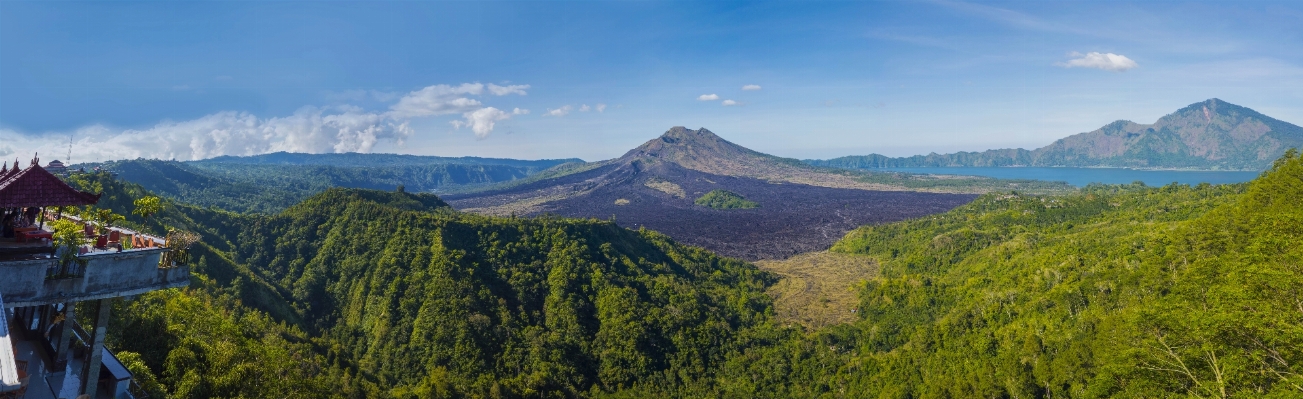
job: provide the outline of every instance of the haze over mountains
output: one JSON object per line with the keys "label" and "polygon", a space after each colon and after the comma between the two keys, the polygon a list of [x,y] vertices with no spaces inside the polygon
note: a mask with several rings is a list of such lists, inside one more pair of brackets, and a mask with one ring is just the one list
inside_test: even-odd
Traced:
{"label": "haze over mountains", "polygon": [[468,165],[492,165],[507,166],[540,170],[564,163],[585,161],[577,158],[560,159],[525,160],[502,158],[464,157],[450,157],[398,154],[356,153],[326,153],[322,154],[292,153],[284,151],[250,156],[221,156],[192,162],[200,165],[223,164],[283,165],[312,165],[352,167],[404,166],[457,164]]}
{"label": "haze over mountains", "polygon": [[876,154],[805,161],[813,165],[853,169],[924,167],[1005,167],[1009,166],[1165,168],[1262,171],[1288,149],[1303,146],[1303,127],[1269,117],[1253,110],[1214,98],[1187,106],[1150,124],[1119,120],[1091,132],[1076,134],[1035,150],[1015,149],[997,149],[980,152],[964,152],[895,158]]}
{"label": "haze over mountains", "polygon": [[213,206],[237,212],[276,213],[313,195],[334,187],[392,190],[400,186],[412,192],[430,192],[471,187],[520,179],[557,165],[583,161],[576,159],[554,160],[524,160],[463,157],[457,158],[388,154],[305,154],[280,152],[246,157],[219,157],[200,161],[184,162],[138,159],[87,165],[103,167],[118,173],[123,179],[141,184],[144,188],[169,198],[202,206]]}

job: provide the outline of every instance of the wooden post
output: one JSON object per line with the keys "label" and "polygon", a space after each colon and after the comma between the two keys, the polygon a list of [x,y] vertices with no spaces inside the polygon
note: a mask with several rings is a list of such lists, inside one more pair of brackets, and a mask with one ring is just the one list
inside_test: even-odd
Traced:
{"label": "wooden post", "polygon": [[95,317],[94,328],[90,333],[90,355],[85,362],[82,381],[82,393],[92,398],[96,397],[105,339],[112,298],[97,300],[98,310]]}

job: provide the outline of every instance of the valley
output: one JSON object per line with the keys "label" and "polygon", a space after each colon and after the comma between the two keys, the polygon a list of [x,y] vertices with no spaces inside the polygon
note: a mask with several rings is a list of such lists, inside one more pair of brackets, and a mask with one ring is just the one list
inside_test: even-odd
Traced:
{"label": "valley", "polygon": [[[848,391],[907,397],[966,397],[994,392],[1015,396],[1070,396],[1083,386],[1100,397],[1194,395],[1213,389],[1291,398],[1303,335],[1300,330],[1298,248],[1287,244],[1299,238],[1303,158],[1291,152],[1249,185],[1100,185],[1060,196],[991,192],[943,213],[857,228],[835,242],[830,251],[750,264],[687,245],[653,230],[629,230],[603,219],[495,217],[458,212],[431,194],[332,188],[276,215],[234,214],[174,202],[147,224],[193,229],[205,237],[196,257],[192,289],[154,293],[123,304],[137,310],[118,312],[110,343],[161,396],[525,397],[544,392],[560,397],[731,396],[814,397]],[[74,176],[75,185],[101,187],[106,207],[120,211],[148,191],[103,173]],[[237,385],[234,373],[293,375]],[[1185,362],[1189,373],[1148,367],[1164,360]],[[1209,300],[1245,306],[1208,307]],[[1228,371],[1226,364],[1253,365]]]}

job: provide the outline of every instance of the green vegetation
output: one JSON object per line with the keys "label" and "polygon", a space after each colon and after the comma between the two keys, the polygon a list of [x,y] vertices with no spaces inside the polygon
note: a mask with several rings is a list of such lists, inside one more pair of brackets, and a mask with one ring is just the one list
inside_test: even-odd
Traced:
{"label": "green vegetation", "polygon": [[1025,179],[1001,179],[973,176],[932,175],[900,172],[866,171],[846,171],[856,174],[856,179],[862,182],[892,185],[920,191],[982,193],[1010,191],[1044,195],[1053,194],[1064,194],[1074,192],[1078,189],[1062,181],[1048,181]]}
{"label": "green vegetation", "polygon": [[[136,300],[116,304],[110,348],[137,354],[164,397],[298,396],[402,397],[455,396],[483,397],[584,396],[626,388],[649,380],[664,381],[706,377],[736,351],[737,338],[755,326],[770,324],[770,301],[764,292],[777,278],[742,262],[675,244],[660,233],[625,230],[608,221],[543,218],[490,218],[454,212],[434,195],[359,190],[331,189],[275,216],[241,215],[177,204],[166,205],[150,222],[184,226],[203,225],[204,243],[195,247],[192,287],[147,294]],[[103,207],[127,207],[146,193],[138,186],[117,181],[103,173],[72,176],[78,187],[98,187],[105,193]],[[135,214],[126,224],[145,222]]]}
{"label": "green vegetation", "polygon": [[1081,194],[1055,198],[989,195],[956,211],[909,222],[864,228],[849,235],[833,250],[869,254],[883,261],[881,278],[871,280],[863,289],[860,312],[864,319],[844,339],[853,339],[863,352],[849,357],[849,364],[871,364],[878,372],[843,377],[860,389],[899,396],[1146,397],[1185,395],[1200,397],[1297,397],[1303,384],[1303,313],[1297,306],[1303,302],[1303,250],[1286,244],[1303,237],[1303,161],[1292,152],[1249,186],[1089,187]]}
{"label": "green vegetation", "polygon": [[[768,291],[777,278],[750,265],[677,244],[657,232],[625,230],[605,221],[550,218],[492,218],[456,213],[430,194],[331,189],[275,216],[235,214],[170,202],[150,222],[201,232],[205,243],[196,246],[192,287],[153,293],[116,305],[109,346],[129,353],[129,367],[146,368],[159,397],[835,397],[915,398],[946,397],[1299,397],[1303,390],[1303,232],[1303,159],[1292,151],[1253,183],[1221,186],[1092,186],[1070,195],[989,194],[951,212],[853,231],[832,251],[874,260],[880,269],[858,288],[857,320],[810,330],[778,321]],[[106,192],[101,206],[122,213],[148,192],[102,175],[74,175],[74,183]],[[145,223],[135,214],[123,223]]]}
{"label": "green vegetation", "polygon": [[278,165],[306,165],[362,167],[383,167],[423,165],[494,165],[541,170],[565,163],[584,162],[576,158],[562,159],[525,160],[497,158],[465,157],[446,157],[399,154],[365,153],[328,153],[320,154],[276,152],[266,154],[247,156],[223,156],[192,162],[199,165],[216,164]]}
{"label": "green vegetation", "polygon": [[709,192],[698,198],[694,202],[695,204],[716,209],[746,209],[755,208],[759,206],[757,202],[747,200],[743,197],[737,194],[724,190],[717,189]]}
{"label": "green vegetation", "polygon": [[146,196],[133,201],[134,208],[131,213],[140,216],[146,220],[161,210],[162,204],[160,197],[150,196]]}
{"label": "green vegetation", "polygon": [[[370,166],[315,164],[263,164],[240,158],[224,158],[227,163],[210,160],[195,162],[180,162],[142,159],[110,162],[97,165],[118,173],[122,179],[140,184],[152,193],[181,202],[238,212],[275,213],[333,187],[345,187],[390,190],[403,185],[408,191],[427,192],[457,188],[464,190],[479,188],[492,183],[521,179],[538,172],[551,163],[540,161],[517,161],[520,165],[430,163],[395,164],[386,158],[367,162],[368,158],[338,156],[344,160],[354,160]],[[326,156],[313,154],[308,160]]]}

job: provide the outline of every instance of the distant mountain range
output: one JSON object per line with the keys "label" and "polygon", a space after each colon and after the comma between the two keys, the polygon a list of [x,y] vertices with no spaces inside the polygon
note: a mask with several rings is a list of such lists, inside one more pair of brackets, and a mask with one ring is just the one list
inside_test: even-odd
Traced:
{"label": "distant mountain range", "polygon": [[401,186],[412,192],[432,192],[450,189],[471,189],[475,187],[521,179],[561,164],[583,162],[577,159],[555,160],[523,160],[468,157],[456,158],[387,154],[305,154],[281,152],[247,157],[221,157],[199,161],[185,162],[139,159],[80,165],[89,169],[97,166],[118,173],[121,178],[141,185],[148,190],[179,201],[238,212],[276,213],[311,196],[333,187],[393,190]]}
{"label": "distant mountain range", "polygon": [[939,167],[1000,167],[1023,166],[1062,167],[1112,167],[1170,169],[1239,170],[1263,170],[1288,149],[1303,146],[1303,127],[1268,117],[1251,109],[1214,99],[1193,104],[1161,118],[1153,124],[1143,124],[1122,120],[1111,123],[1095,131],[1068,136],[1044,147],[1033,150],[1017,149],[999,149],[980,152],[961,152],[950,154],[932,154],[895,158],[876,154],[804,161],[810,165],[851,169]]}
{"label": "distant mountain range", "polygon": [[312,165],[354,167],[408,166],[419,165],[448,164],[473,165],[495,165],[525,168],[545,169],[559,164],[584,161],[578,158],[562,159],[527,160],[499,158],[425,156],[417,155],[365,153],[313,154],[303,153],[275,152],[266,154],[247,156],[223,156],[190,162],[197,165],[220,164],[292,165]]}

